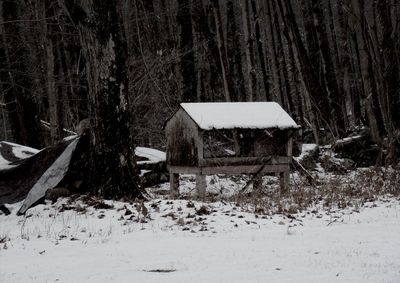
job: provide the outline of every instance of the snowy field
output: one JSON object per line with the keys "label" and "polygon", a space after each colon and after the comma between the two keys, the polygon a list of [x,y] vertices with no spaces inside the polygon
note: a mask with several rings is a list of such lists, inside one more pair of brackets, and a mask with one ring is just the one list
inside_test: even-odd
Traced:
{"label": "snowy field", "polygon": [[392,198],[366,203],[362,207],[337,210],[315,208],[294,215],[256,215],[250,207],[222,201],[204,204],[185,200],[153,200],[145,203],[144,216],[139,204],[119,202],[107,202],[111,207],[91,199],[79,199],[72,202],[61,200],[54,204],[40,205],[28,210],[26,217],[17,217],[15,214],[21,203],[10,206],[12,211],[10,216],[0,215],[0,282],[202,282],[400,282],[400,200]]}

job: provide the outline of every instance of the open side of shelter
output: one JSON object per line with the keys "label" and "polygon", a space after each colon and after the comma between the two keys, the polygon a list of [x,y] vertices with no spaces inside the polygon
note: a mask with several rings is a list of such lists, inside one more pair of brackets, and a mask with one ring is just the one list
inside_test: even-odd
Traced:
{"label": "open side of shelter", "polygon": [[293,143],[293,137],[300,128],[287,113],[276,102],[239,102],[237,103],[182,103],[180,108],[166,124],[167,148],[167,165],[170,175],[171,195],[175,196],[179,195],[179,174],[196,174],[196,188],[199,196],[205,197],[206,185],[206,175],[219,174],[248,174],[253,176],[253,186],[256,190],[260,188],[262,176],[269,173],[279,174],[281,190],[285,191],[289,185],[289,172],[292,155]]}

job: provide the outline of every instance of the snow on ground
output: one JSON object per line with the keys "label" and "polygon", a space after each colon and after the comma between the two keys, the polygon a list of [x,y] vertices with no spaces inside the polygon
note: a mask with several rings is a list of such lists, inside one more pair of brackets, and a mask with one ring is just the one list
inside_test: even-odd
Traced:
{"label": "snow on ground", "polygon": [[135,155],[139,157],[141,157],[148,160],[137,161],[138,164],[147,163],[156,163],[161,162],[166,160],[166,153],[152,148],[142,147],[136,147],[135,150]]}
{"label": "snow on ground", "polygon": [[[206,176],[207,188],[207,192],[211,195],[218,196],[224,198],[229,198],[237,194],[240,190],[244,188],[249,180],[249,177],[244,175],[242,176],[232,176],[228,177],[222,174],[220,175],[214,175]],[[192,197],[196,194],[195,175],[185,174],[180,174],[180,184],[179,189],[180,195]],[[170,186],[169,182],[167,183],[163,183],[154,187],[148,188],[148,193],[153,196],[155,196],[160,192],[165,192],[169,190]],[[263,180],[263,184],[271,184],[272,182],[271,189],[272,189],[277,187],[277,178],[269,176],[265,176]]]}
{"label": "snow on ground", "polygon": [[[103,201],[86,197],[81,197],[72,201],[63,199],[54,204],[49,203],[29,209],[24,217],[15,216],[22,203],[6,206],[12,210],[10,216],[0,215],[0,282],[167,282],[350,282],[400,282],[400,199],[393,197],[367,202],[360,206],[358,201],[344,209],[324,208],[318,204],[305,211],[294,214],[259,215],[254,213],[254,206],[230,202],[245,185],[249,179],[243,176],[226,178],[219,175],[207,176],[208,194],[220,201],[205,203],[196,201],[159,199],[161,192],[170,188],[168,183],[149,189],[153,199],[145,203],[145,209],[138,203]],[[181,194],[187,196],[195,192],[194,176],[182,175],[180,182]],[[165,154],[139,147],[139,155],[154,163],[165,158]],[[275,190],[279,182],[272,176],[266,176],[263,183],[268,192]],[[330,179],[320,164],[320,178]],[[291,178],[294,183],[301,181],[296,173]]]}
{"label": "snow on ground", "polygon": [[310,154],[310,152],[316,151],[318,149],[318,145],[316,144],[302,144],[302,150],[300,155],[296,157],[292,157],[295,159],[299,162],[301,162],[304,158],[306,155]]}
{"label": "snow on ground", "polygon": [[358,208],[324,210],[317,208],[293,215],[255,215],[251,207],[222,201],[204,204],[196,201],[155,199],[145,203],[148,213],[138,213],[140,204],[119,202],[105,202],[114,208],[108,209],[102,202],[95,204],[79,199],[70,203],[61,199],[55,204],[40,205],[28,210],[26,217],[15,216],[20,204],[11,205],[12,212],[10,216],[0,215],[0,282],[208,282],[400,282],[400,201],[393,198],[368,203]]}

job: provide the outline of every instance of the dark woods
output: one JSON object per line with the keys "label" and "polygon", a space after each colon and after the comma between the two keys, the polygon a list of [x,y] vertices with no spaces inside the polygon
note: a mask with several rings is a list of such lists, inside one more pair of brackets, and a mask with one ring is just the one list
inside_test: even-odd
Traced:
{"label": "dark woods", "polygon": [[[146,146],[164,147],[165,142],[163,125],[182,101],[277,101],[301,124],[305,141],[321,143],[331,142],[364,128],[368,129],[371,139],[384,150],[389,161],[397,156],[400,136],[400,80],[399,73],[400,39],[400,4],[395,0],[363,1],[359,0],[293,0],[289,1],[231,0],[224,1],[214,0],[152,0],[96,1],[56,0],[0,0],[0,117],[1,121],[0,138],[39,148],[51,144],[70,133],[83,118],[98,117],[96,124],[105,132],[114,133],[116,122],[125,124],[118,133],[124,141],[132,139],[134,143]],[[111,133],[109,137],[95,136],[105,143],[112,141]],[[122,94],[118,97],[110,96],[110,91]],[[96,71],[103,80],[93,78]],[[108,66],[109,60],[113,60],[113,67]]]}

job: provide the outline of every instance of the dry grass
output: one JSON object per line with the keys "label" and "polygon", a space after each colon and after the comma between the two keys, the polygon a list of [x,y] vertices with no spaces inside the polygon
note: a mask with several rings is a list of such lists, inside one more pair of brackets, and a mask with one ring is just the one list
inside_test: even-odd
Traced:
{"label": "dry grass", "polygon": [[356,208],[362,206],[367,202],[372,202],[388,196],[396,197],[400,197],[400,171],[389,168],[371,168],[367,169],[360,169],[344,174],[321,174],[316,177],[314,186],[309,185],[306,178],[294,174],[291,178],[291,187],[289,191],[285,193],[281,193],[277,185],[278,181],[272,177],[267,177],[260,192],[252,192],[241,194],[232,197],[227,201],[233,201],[243,207],[247,207],[251,206],[257,214],[273,214],[277,213],[292,214],[297,213],[315,207],[320,207],[326,209]]}

